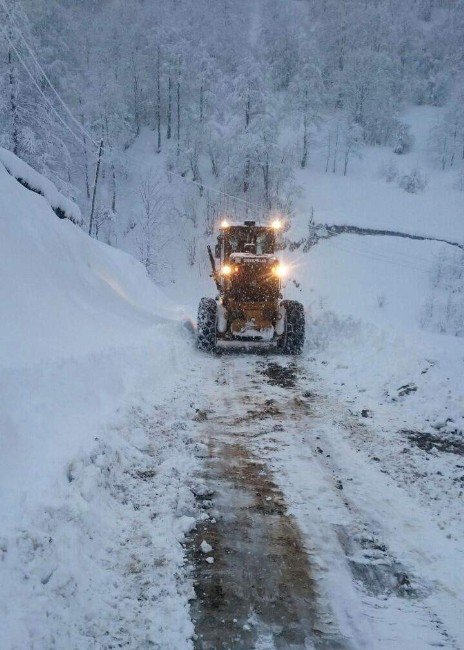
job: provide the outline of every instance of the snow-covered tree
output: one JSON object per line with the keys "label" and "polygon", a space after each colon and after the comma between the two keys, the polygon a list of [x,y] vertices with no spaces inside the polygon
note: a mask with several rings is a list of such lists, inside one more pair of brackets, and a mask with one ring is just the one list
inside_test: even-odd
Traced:
{"label": "snow-covered tree", "polygon": [[7,148],[46,175],[50,176],[62,190],[71,183],[70,170],[70,156],[62,135],[63,127],[52,108],[52,103],[41,86],[40,76],[28,49],[32,46],[37,47],[28,18],[17,0],[9,0],[5,10],[0,4],[0,12],[4,20],[5,37],[0,43],[0,59],[4,62],[0,69],[0,93],[2,110],[0,114],[0,144]]}
{"label": "snow-covered tree", "polygon": [[305,56],[300,57],[300,66],[289,86],[289,90],[291,105],[298,124],[301,130],[301,149],[300,164],[302,168],[306,167],[310,150],[311,142],[311,134],[313,129],[318,126],[321,120],[324,100],[324,91],[321,73],[315,53],[306,47]]}
{"label": "snow-covered tree", "polygon": [[464,160],[464,114],[463,110],[464,94],[464,88],[459,88],[456,93],[448,109],[444,114],[442,119],[431,129],[429,142],[432,155],[439,164],[443,170],[461,164]]}

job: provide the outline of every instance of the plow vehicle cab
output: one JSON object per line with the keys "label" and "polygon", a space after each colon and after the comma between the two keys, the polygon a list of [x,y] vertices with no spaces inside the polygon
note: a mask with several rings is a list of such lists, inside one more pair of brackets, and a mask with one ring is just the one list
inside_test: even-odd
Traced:
{"label": "plow vehicle cab", "polygon": [[285,268],[276,257],[276,236],[281,224],[277,221],[265,227],[246,220],[243,224],[231,225],[223,221],[214,253],[208,248],[212,269],[212,275],[219,293],[216,298],[201,298],[198,315],[198,334],[197,341],[199,349],[212,352],[220,345],[248,342],[277,346],[283,353],[298,354],[302,351],[305,329],[304,313],[302,305],[296,301],[282,300],[282,280],[285,274]]}

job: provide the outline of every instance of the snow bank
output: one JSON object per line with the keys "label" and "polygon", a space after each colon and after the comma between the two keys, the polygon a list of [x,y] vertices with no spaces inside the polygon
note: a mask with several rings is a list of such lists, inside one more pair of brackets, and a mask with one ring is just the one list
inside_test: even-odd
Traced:
{"label": "snow bank", "polygon": [[[2,560],[0,648],[55,648],[152,647],[190,650],[193,625],[190,619],[188,601],[194,594],[184,557],[183,538],[195,523],[195,498],[189,487],[192,483],[192,475],[197,469],[193,443],[189,432],[180,427],[169,401],[161,406],[148,402],[138,402],[113,426],[104,427],[88,453],[69,457],[60,480],[48,495],[43,508],[35,510],[14,534],[4,538],[0,533],[0,556]],[[40,472],[50,471],[46,461],[27,481],[33,486],[40,480]],[[156,387],[147,375],[148,388]],[[69,433],[63,416],[63,432]],[[91,401],[92,409],[100,406]]]}
{"label": "snow bank", "polygon": [[79,207],[71,200],[60,193],[50,181],[16,156],[10,151],[0,147],[0,161],[8,172],[19,181],[31,189],[45,197],[53,209],[60,217],[64,217],[78,224],[82,224],[82,216]]}
{"label": "snow bank", "polygon": [[[179,409],[172,410],[172,393],[184,371],[184,358],[192,348],[191,336],[182,325],[182,312],[149,280],[144,267],[129,255],[93,240],[69,220],[58,220],[49,205],[58,195],[48,182],[40,185],[47,197],[26,190],[0,162],[0,255],[3,277],[0,286],[0,520],[0,557],[2,568],[0,595],[0,648],[99,647],[103,642],[140,647],[160,643],[162,647],[189,648],[193,630],[188,607],[192,587],[185,570],[182,540],[195,522],[194,495],[189,488],[196,463],[188,431],[178,423]],[[11,157],[19,177],[27,167]]]}
{"label": "snow bank", "polygon": [[0,252],[2,259],[2,309],[0,365],[9,367],[39,362],[43,359],[77,356],[124,344],[138,343],[141,332],[147,333],[150,328],[178,315],[173,305],[150,281],[143,266],[127,254],[90,239],[84,232],[68,221],[58,221],[44,198],[29,192],[22,187],[0,166]]}
{"label": "snow bank", "polygon": [[[295,275],[299,287],[288,285],[289,292],[304,303],[308,316],[308,354],[313,355],[318,350],[323,350],[322,357],[335,372],[326,378],[339,389],[339,379],[346,397],[364,404],[362,408],[377,412],[387,393],[392,393],[404,384],[414,382],[416,389],[406,402],[404,408],[390,402],[389,419],[396,413],[408,420],[410,426],[420,429],[451,417],[459,431],[464,431],[464,384],[462,376],[464,357],[462,338],[423,330],[424,312],[441,317],[441,328],[435,327],[435,331],[455,333],[454,327],[462,320],[462,313],[458,277],[460,254],[446,244],[399,239],[395,237],[342,235],[320,243],[308,253],[297,254],[294,259]],[[441,286],[436,286],[438,264],[440,269]],[[452,305],[446,310],[442,303],[447,301]],[[449,285],[449,297],[445,295],[445,285]],[[444,262],[455,262],[449,267]]]}
{"label": "snow bank", "polygon": [[8,523],[17,523],[29,507],[37,505],[61,478],[67,461],[81,450],[85,450],[97,434],[99,426],[113,413],[144,372],[155,373],[159,383],[169,386],[169,367],[173,346],[182,346],[180,315],[174,306],[148,279],[144,267],[128,255],[92,240],[70,221],[57,219],[46,199],[25,189],[0,165],[0,257],[2,261],[2,281],[0,287],[0,380],[2,384],[0,415],[3,442],[0,463],[1,515],[4,531]]}

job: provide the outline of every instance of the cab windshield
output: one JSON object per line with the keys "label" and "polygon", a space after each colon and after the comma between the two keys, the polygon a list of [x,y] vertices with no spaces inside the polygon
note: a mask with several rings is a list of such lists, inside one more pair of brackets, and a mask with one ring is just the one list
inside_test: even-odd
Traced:
{"label": "cab windshield", "polygon": [[228,233],[224,235],[225,241],[224,240],[225,257],[227,258],[233,253],[252,253],[258,255],[274,253],[275,245],[275,238],[274,233],[266,229],[254,229],[238,227],[232,228]]}

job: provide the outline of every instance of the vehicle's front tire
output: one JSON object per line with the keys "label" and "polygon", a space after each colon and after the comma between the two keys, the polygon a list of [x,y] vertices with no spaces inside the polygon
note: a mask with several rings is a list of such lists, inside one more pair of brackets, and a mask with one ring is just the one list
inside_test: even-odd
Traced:
{"label": "vehicle's front tire", "polygon": [[282,348],[284,354],[296,355],[301,354],[304,345],[305,335],[305,318],[303,305],[296,301],[286,300],[281,303],[284,308],[286,313],[285,320],[285,330]]}
{"label": "vehicle's front tire", "polygon": [[214,352],[216,348],[217,338],[217,302],[212,298],[202,298],[199,305],[197,324],[197,345],[198,349],[208,352]]}

